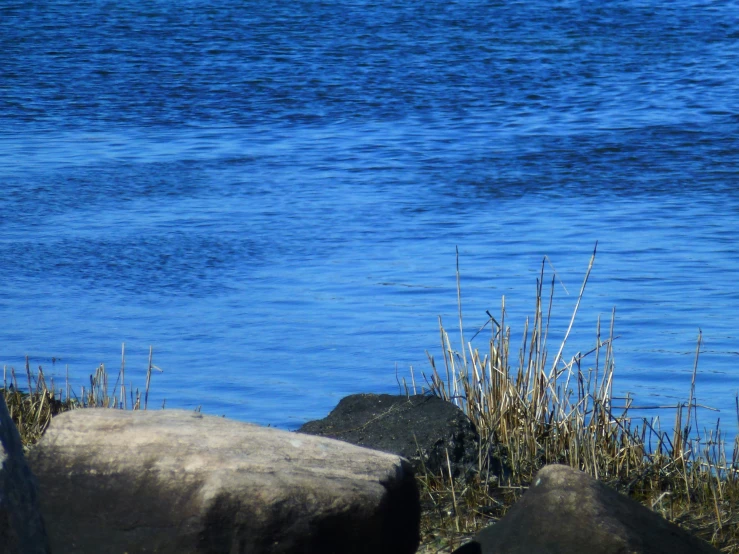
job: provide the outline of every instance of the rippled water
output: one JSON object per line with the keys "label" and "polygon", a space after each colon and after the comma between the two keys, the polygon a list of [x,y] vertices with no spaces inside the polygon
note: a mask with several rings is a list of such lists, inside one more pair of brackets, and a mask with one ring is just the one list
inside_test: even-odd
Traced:
{"label": "rippled water", "polygon": [[672,404],[687,397],[698,329],[704,331],[697,401],[721,409],[722,426],[735,431],[739,309],[737,233],[739,222],[739,5],[735,2],[415,2],[107,2],[5,2],[0,5],[0,237],[0,364],[22,369],[24,354],[60,381],[68,370],[77,388],[100,361],[117,371],[121,342],[127,343],[127,374],[141,387],[149,344],[163,373],[154,376],[152,401],[291,428],[326,413],[347,392],[397,392],[397,379],[428,369],[425,349],[439,357],[437,317],[456,327],[455,248],[459,247],[467,338],[498,308],[505,294],[509,321],[518,333],[534,304],[536,280],[545,254],[558,273],[552,346],[565,330],[595,241],[598,253],[567,355],[592,348],[598,314],[606,321],[616,307],[617,390],[635,393],[641,405]]}

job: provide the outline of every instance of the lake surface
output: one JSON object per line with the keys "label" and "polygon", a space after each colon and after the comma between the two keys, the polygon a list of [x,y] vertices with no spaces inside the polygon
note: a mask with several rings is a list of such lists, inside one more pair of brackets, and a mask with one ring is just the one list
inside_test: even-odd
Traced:
{"label": "lake surface", "polygon": [[[735,396],[739,390],[739,2],[547,1],[509,2],[235,1],[48,1],[0,3],[0,361],[22,372],[25,356],[62,384],[68,371],[76,391],[101,362],[115,375],[125,342],[127,381],[143,388],[149,344],[163,373],[154,373],[150,404],[182,407],[291,429],[326,414],[346,393],[398,391],[398,380],[429,371],[425,351],[440,357],[438,315],[451,331],[457,328],[455,249],[459,254],[467,339],[499,308],[503,295],[516,338],[534,307],[536,281],[545,255],[558,275],[550,346],[552,359],[570,316],[596,240],[598,253],[565,357],[593,348],[597,317],[607,321],[616,307],[616,391],[635,395],[640,405],[672,405],[687,399],[699,328],[704,334],[697,386],[697,402],[720,409],[721,427],[736,433]],[[700,411],[701,424],[713,426],[717,414]],[[473,341],[485,349],[486,332]]]}

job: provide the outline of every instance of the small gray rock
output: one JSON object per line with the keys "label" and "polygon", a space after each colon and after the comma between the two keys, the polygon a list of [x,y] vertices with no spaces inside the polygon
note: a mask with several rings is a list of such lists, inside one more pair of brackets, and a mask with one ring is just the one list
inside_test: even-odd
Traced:
{"label": "small gray rock", "polygon": [[564,465],[549,465],[538,472],[531,487],[500,521],[484,529],[470,542],[456,550],[454,554],[701,554],[719,554],[719,551],[633,500],[619,493],[584,473]]}

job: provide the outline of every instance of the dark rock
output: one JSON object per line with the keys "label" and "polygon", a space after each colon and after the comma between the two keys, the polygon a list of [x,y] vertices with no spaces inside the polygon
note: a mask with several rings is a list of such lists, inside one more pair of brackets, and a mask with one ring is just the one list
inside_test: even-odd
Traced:
{"label": "dark rock", "polygon": [[48,540],[38,500],[36,481],[26,462],[20,437],[17,429],[9,414],[2,391],[0,394],[0,552],[11,554],[40,554],[49,552]]}
{"label": "dark rock", "polygon": [[447,477],[447,450],[453,475],[461,476],[477,468],[479,437],[472,423],[459,408],[435,396],[415,395],[411,396],[395,395],[356,394],[343,398],[332,412],[324,419],[306,423],[297,432],[330,437],[361,446],[400,455],[409,460],[417,472],[422,472],[425,467],[428,472],[437,475],[442,470]]}
{"label": "dark rock", "polygon": [[701,554],[718,554],[719,551],[633,500],[619,493],[584,473],[566,466],[550,465],[540,470],[530,488],[500,521],[484,529],[470,542],[456,550],[454,554]]}
{"label": "dark rock", "polygon": [[140,553],[179,554],[290,554],[359,553],[414,554],[419,542],[420,499],[410,464],[400,457],[320,437],[303,435],[185,411],[127,411],[108,409],[81,409],[56,416],[41,441],[29,452],[28,461],[40,480],[41,504],[54,554]]}

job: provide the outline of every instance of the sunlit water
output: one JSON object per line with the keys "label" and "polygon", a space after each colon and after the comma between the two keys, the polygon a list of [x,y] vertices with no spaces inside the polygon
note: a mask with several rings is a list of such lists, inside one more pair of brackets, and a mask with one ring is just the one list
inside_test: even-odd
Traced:
{"label": "sunlit water", "polygon": [[[395,392],[412,365],[419,386],[428,367],[425,350],[439,358],[438,315],[458,341],[454,248],[458,247],[467,338],[499,310],[503,294],[517,345],[525,319],[533,311],[537,277],[546,255],[546,282],[557,271],[550,349],[552,361],[570,318],[595,242],[598,252],[565,357],[593,348],[599,315],[604,332],[616,307],[616,390],[633,393],[641,406],[672,405],[687,399],[699,328],[704,333],[697,385],[697,402],[719,408],[722,428],[736,431],[735,395],[739,389],[739,255],[739,5],[735,2],[390,2],[310,2],[5,2],[0,5],[0,218],[0,363],[23,373],[24,356],[62,384],[68,371],[76,391],[101,361],[116,375],[125,342],[127,381],[143,388],[149,344],[163,373],[154,373],[150,405],[189,408],[289,428],[326,414],[344,394],[356,392]],[[700,423],[713,426],[717,414],[700,411]],[[488,330],[473,341],[484,349]]]}

